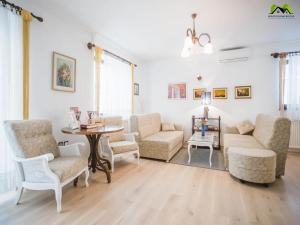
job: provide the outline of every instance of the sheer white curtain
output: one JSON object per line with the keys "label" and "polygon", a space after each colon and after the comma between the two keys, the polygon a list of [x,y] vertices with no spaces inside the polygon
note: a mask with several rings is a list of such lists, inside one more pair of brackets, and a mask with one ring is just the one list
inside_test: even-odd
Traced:
{"label": "sheer white curtain", "polygon": [[284,86],[284,103],[286,107],[285,114],[288,117],[293,120],[300,120],[300,53],[292,53],[287,56],[288,63],[286,66]]}
{"label": "sheer white curtain", "polygon": [[16,15],[9,10],[2,7],[0,7],[0,61],[0,193],[13,190],[15,186],[15,171],[14,164],[11,159],[11,151],[5,136],[3,126],[3,121],[11,119],[22,119],[22,92],[23,88],[22,75],[22,61],[23,57],[22,52],[22,21],[20,16]]}
{"label": "sheer white curtain", "polygon": [[104,63],[101,65],[100,88],[100,112],[104,115],[120,115],[127,120],[132,113],[132,84],[131,67],[127,64],[120,61],[114,58],[107,54],[104,54],[102,58]]}

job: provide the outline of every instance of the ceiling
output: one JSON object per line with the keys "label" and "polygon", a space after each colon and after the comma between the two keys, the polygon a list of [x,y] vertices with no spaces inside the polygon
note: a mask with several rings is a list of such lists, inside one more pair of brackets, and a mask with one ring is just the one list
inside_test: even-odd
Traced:
{"label": "ceiling", "polygon": [[196,29],[197,33],[204,32],[211,33],[212,41],[216,49],[225,48],[243,45],[249,46],[262,43],[281,41],[300,40],[300,0],[286,0],[282,2],[278,1],[276,3],[281,5],[288,3],[294,11],[295,19],[269,19],[268,15],[270,8],[274,1],[270,0],[229,0],[225,1],[215,0],[112,0],[39,0],[39,4],[44,4],[48,7],[54,8],[75,19],[93,31],[108,38],[141,59],[146,61],[179,56],[182,48],[185,36],[186,28],[192,25],[192,21],[190,15],[194,12],[198,13],[196,24]]}

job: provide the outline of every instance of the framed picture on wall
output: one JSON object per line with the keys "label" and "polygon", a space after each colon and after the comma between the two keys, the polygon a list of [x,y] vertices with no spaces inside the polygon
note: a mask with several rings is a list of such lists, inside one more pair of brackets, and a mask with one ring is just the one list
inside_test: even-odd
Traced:
{"label": "framed picture on wall", "polygon": [[52,88],[53,90],[69,92],[75,92],[76,72],[76,59],[65,55],[60,54],[56,52],[53,52],[53,65],[52,84]]}
{"label": "framed picture on wall", "polygon": [[235,89],[235,98],[238,99],[250,99],[252,96],[251,90],[251,86],[236,86]]}
{"label": "framed picture on wall", "polygon": [[201,100],[202,96],[203,93],[206,92],[206,88],[196,88],[194,89],[193,90],[193,99],[196,100]]}
{"label": "framed picture on wall", "polygon": [[139,93],[139,84],[138,83],[134,83],[133,90],[134,88],[134,95],[137,95],[138,97]]}
{"label": "framed picture on wall", "polygon": [[173,83],[168,85],[168,99],[173,100],[177,99],[182,100],[187,99],[186,84],[187,83]]}
{"label": "framed picture on wall", "polygon": [[227,99],[227,88],[213,88],[213,98],[216,99]]}

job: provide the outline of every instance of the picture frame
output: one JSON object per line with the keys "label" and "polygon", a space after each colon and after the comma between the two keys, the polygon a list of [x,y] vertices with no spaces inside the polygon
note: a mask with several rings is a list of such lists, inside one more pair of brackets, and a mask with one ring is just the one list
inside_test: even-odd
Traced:
{"label": "picture frame", "polygon": [[193,91],[193,99],[196,100],[201,100],[202,98],[203,93],[204,93],[208,90],[205,88],[194,88]]}
{"label": "picture frame", "polygon": [[187,98],[187,84],[185,83],[172,83],[168,84],[168,99],[171,100],[186,100]]}
{"label": "picture frame", "polygon": [[139,96],[139,84],[138,83],[134,83],[133,85],[133,89],[134,95]]}
{"label": "picture frame", "polygon": [[236,86],[235,89],[235,99],[251,99],[252,97],[252,92],[250,84],[249,86]]}
{"label": "picture frame", "polygon": [[227,88],[213,88],[213,99],[227,99],[228,97],[228,93]]}
{"label": "picture frame", "polygon": [[56,52],[53,52],[52,63],[52,90],[68,92],[75,92],[76,88],[76,59]]}

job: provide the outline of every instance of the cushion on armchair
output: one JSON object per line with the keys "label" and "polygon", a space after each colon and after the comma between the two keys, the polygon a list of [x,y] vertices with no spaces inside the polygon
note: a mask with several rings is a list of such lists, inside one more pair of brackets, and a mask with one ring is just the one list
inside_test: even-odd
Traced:
{"label": "cushion on armchair", "polygon": [[121,142],[116,142],[110,143],[110,146],[114,154],[118,154],[126,152],[134,151],[138,149],[138,144],[136,142],[124,141],[119,141]]}
{"label": "cushion on armchair", "polygon": [[82,157],[76,156],[71,156],[67,157],[58,157],[51,161],[49,161],[49,168],[59,177],[61,182],[63,182],[67,179],[82,171],[83,168],[87,166],[88,162],[88,160]]}

